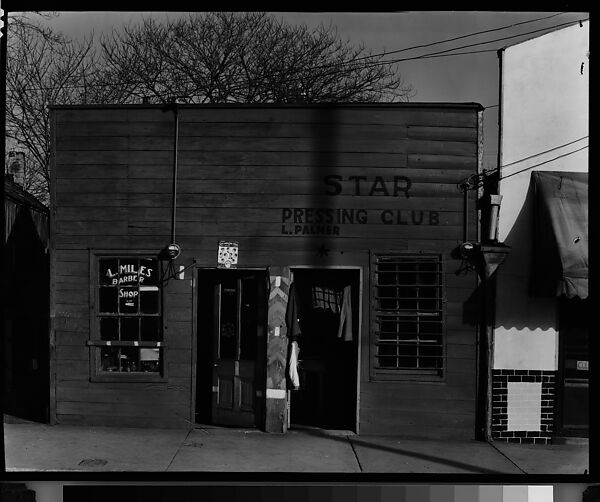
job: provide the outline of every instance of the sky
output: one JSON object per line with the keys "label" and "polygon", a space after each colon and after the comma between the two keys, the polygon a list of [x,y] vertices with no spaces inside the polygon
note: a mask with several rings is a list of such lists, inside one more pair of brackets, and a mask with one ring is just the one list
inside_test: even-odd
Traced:
{"label": "sky", "polygon": [[[399,61],[399,70],[404,79],[416,92],[410,102],[476,102],[484,106],[484,169],[495,167],[497,152],[498,92],[499,75],[497,49],[543,34],[541,30],[588,18],[590,14],[583,12],[548,12],[540,11],[518,12],[480,11],[403,11],[399,12],[275,12],[271,13],[292,24],[304,24],[311,29],[322,23],[335,26],[340,37],[354,44],[363,44],[375,53],[401,51],[386,57],[405,59],[473,44],[490,43],[463,48],[453,52],[490,51],[483,53]],[[95,40],[127,23],[139,21],[142,17],[173,18],[188,13],[168,12],[134,12],[94,11],[90,12],[62,12],[49,22],[52,27],[73,38],[88,37],[93,30]],[[441,42],[458,37],[465,38],[415,49],[410,47]],[[493,31],[473,36],[469,35],[487,30]]]}

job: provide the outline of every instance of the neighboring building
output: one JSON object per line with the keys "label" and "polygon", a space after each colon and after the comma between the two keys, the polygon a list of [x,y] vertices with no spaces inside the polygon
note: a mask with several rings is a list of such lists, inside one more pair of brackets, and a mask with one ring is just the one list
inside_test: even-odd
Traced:
{"label": "neighboring building", "polygon": [[49,417],[49,237],[49,209],[27,192],[9,176],[5,176],[4,186],[5,231],[3,284],[5,301],[3,307],[4,326],[2,371],[3,375],[3,412],[11,416],[38,421],[48,421]]}
{"label": "neighboring building", "polygon": [[546,442],[557,436],[587,436],[589,423],[588,368],[589,355],[587,314],[589,310],[587,282],[588,252],[588,213],[589,55],[589,22],[582,22],[500,50],[500,124],[499,151],[500,179],[497,192],[502,196],[497,238],[512,248],[498,275],[493,357],[493,437],[516,442]]}
{"label": "neighboring building", "polygon": [[[477,275],[455,252],[468,236],[477,240],[479,218],[474,190],[464,199],[460,184],[481,171],[482,145],[480,104],[399,104],[309,105],[177,105],[175,114],[158,106],[58,106],[51,109],[54,144],[52,174],[52,422],[75,424],[192,427],[197,422],[257,427],[284,433],[289,423],[373,433],[469,439],[481,434],[481,416],[477,310],[468,305],[478,285]],[[299,390],[289,390],[290,344],[299,329]],[[173,172],[177,172],[176,203],[173,207]],[[287,311],[294,297],[297,313]]]}

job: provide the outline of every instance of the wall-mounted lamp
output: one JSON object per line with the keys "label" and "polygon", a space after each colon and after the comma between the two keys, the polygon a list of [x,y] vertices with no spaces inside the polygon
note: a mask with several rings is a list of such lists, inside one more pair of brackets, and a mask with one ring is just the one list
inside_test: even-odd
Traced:
{"label": "wall-mounted lamp", "polygon": [[466,241],[468,242],[463,242],[459,247],[459,251],[461,258],[467,260],[472,258],[475,252],[477,247],[475,243],[470,242]]}
{"label": "wall-mounted lamp", "polygon": [[172,243],[167,246],[161,250],[160,255],[161,259],[166,260],[174,260],[178,258],[181,252],[179,245]]}

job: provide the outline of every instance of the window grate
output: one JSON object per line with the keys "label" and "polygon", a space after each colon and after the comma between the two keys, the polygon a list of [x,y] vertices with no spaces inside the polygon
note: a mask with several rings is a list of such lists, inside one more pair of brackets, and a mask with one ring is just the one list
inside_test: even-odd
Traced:
{"label": "window grate", "polygon": [[421,256],[401,255],[387,256],[375,255],[372,271],[373,299],[372,331],[374,343],[373,360],[375,373],[381,373],[401,375],[430,375],[443,376],[445,362],[443,336],[445,324],[444,319],[445,302],[444,298],[442,260],[439,255],[425,255]]}

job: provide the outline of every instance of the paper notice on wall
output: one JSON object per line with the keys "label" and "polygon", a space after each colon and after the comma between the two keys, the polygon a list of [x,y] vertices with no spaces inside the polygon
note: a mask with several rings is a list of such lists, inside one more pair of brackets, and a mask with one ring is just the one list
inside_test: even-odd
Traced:
{"label": "paper notice on wall", "polygon": [[236,268],[238,261],[238,241],[219,241],[218,258],[218,268]]}

